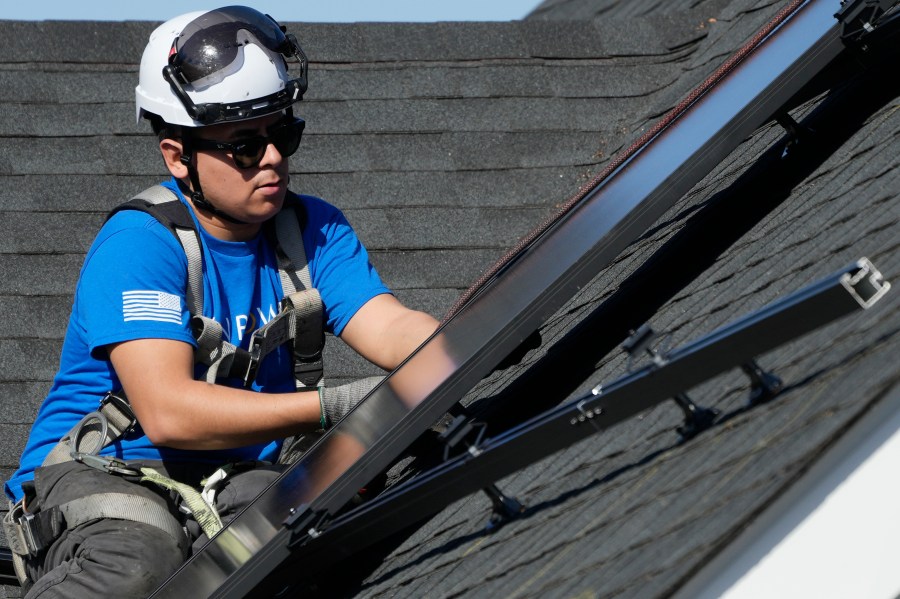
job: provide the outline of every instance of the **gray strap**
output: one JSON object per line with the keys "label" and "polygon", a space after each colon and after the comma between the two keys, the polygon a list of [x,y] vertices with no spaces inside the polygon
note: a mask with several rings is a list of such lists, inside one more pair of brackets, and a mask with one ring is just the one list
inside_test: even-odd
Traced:
{"label": "gray strap", "polygon": [[295,377],[298,388],[317,387],[324,385],[322,350],[324,345],[324,309],[321,297],[317,289],[312,288],[294,293],[286,298],[288,303],[295,315],[293,346],[295,365]]}
{"label": "gray strap", "polygon": [[271,351],[289,341],[293,342],[292,346],[295,362],[295,376],[298,388],[319,386],[323,383],[322,370],[323,324],[323,307],[320,294],[317,289],[308,289],[292,293],[286,297],[282,311],[261,328],[254,332],[250,345],[250,352],[261,361]]}
{"label": "gray strap", "polygon": [[297,291],[312,288],[312,284],[296,212],[290,208],[279,211],[275,218],[275,227],[278,243],[285,256],[279,255],[279,272],[282,284],[283,292],[286,297]]}
{"label": "gray strap", "polygon": [[[24,533],[16,521],[16,517],[20,514],[24,508],[24,499],[16,503],[9,502],[9,510],[4,517],[2,521],[3,528],[9,548],[16,555],[29,555]],[[22,581],[17,569],[16,573],[21,583]]]}
{"label": "gray strap", "polygon": [[294,327],[296,320],[296,313],[292,310],[282,310],[265,325],[254,332],[250,343],[251,353],[255,353],[261,361],[269,353],[276,348],[290,340],[293,336]]}
{"label": "gray strap", "polygon": [[226,342],[221,342],[218,349],[213,356],[208,368],[205,379],[207,383],[214,384],[218,377],[220,368],[226,375],[230,372],[231,366],[236,355],[236,348],[233,344]]}
{"label": "gray strap", "polygon": [[[186,292],[186,299],[190,314],[202,314],[203,300],[202,255],[198,233],[192,230],[180,229],[176,229],[176,234],[185,252],[188,263],[188,284]],[[173,201],[179,201],[177,195],[169,189],[161,185],[155,185],[137,194],[133,199],[139,199],[155,205]]]}
{"label": "gray strap", "polygon": [[178,199],[175,193],[163,186],[157,184],[146,189],[133,197],[144,200],[154,205],[157,205]]}
{"label": "gray strap", "polygon": [[[248,374],[250,366],[250,356],[248,352],[229,342],[223,340],[224,332],[220,323],[213,319],[203,316],[192,316],[191,324],[193,333],[198,345],[194,353],[195,362],[207,365],[206,382],[215,383],[218,377],[244,377]],[[240,372],[233,372],[233,367],[239,368]]]}
{"label": "gray strap", "polygon": [[40,546],[47,546],[61,533],[63,524],[51,512],[57,511],[63,515],[65,528],[70,530],[82,524],[101,519],[114,519],[138,522],[160,529],[174,539],[183,553],[187,552],[188,539],[187,534],[177,519],[162,505],[142,496],[122,493],[98,493],[79,498],[65,503],[59,506],[53,506],[35,514],[35,518],[46,518],[58,521],[52,538],[46,536],[50,529],[33,528],[29,532],[19,519],[25,513],[22,502],[10,506],[10,510],[4,518],[3,525],[11,552],[21,556],[26,556],[34,553],[29,546],[28,538],[34,536],[37,530],[45,530],[44,537],[39,540]]}
{"label": "gray strap", "polygon": [[192,320],[191,324],[193,333],[198,346],[195,355],[195,360],[200,363],[211,364],[218,356],[223,335],[223,329],[220,323],[213,319],[200,315],[192,315]]}
{"label": "gray strap", "polygon": [[79,525],[95,520],[105,518],[133,521],[156,527],[171,536],[182,550],[186,550],[187,536],[182,526],[170,512],[161,505],[147,498],[137,495],[118,493],[99,493],[73,500],[58,507],[65,517],[67,529],[71,529]]}
{"label": "gray strap", "polygon": [[202,262],[202,252],[196,232],[179,229],[176,232],[185,252],[188,263],[188,285],[186,291],[186,299],[190,314],[199,315],[203,313],[203,285]]}

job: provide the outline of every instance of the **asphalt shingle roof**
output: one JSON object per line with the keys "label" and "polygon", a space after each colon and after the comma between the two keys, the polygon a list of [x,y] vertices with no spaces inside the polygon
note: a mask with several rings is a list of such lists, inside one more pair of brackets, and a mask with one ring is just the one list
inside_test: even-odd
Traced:
{"label": "asphalt shingle roof", "polygon": [[[549,1],[524,21],[509,23],[294,25],[311,61],[310,90],[300,110],[308,124],[301,149],[291,160],[294,190],[320,195],[344,209],[382,275],[400,298],[439,317],[480,273],[680,99],[781,8],[776,2],[750,0],[687,2]],[[686,443],[678,444],[679,410],[668,402],[499,481],[499,486],[528,506],[524,515],[491,535],[483,532],[491,504],[479,493],[452,504],[418,529],[367,555],[354,579],[342,570],[357,596],[438,597],[469,596],[666,596],[675,591],[801,475],[856,420],[898,386],[900,301],[893,291],[870,311],[850,316],[759,358],[786,382],[786,390],[773,402],[747,410],[747,381],[738,371],[719,376],[689,392],[698,403],[721,410],[717,426]],[[868,255],[890,281],[900,279],[899,89],[896,78],[878,66],[869,75],[847,72],[791,112],[815,131],[808,150],[782,160],[783,131],[775,124],[763,126],[540,329],[545,343],[516,367],[496,373],[477,386],[465,401],[496,431],[623,373],[626,359],[617,348],[630,330],[648,320],[675,347]],[[54,375],[75,281],[85,251],[108,209],[158,180],[164,172],[149,135],[135,124],[132,99],[140,53],[153,23],[0,22],[6,43],[0,49],[0,212],[9,226],[0,240],[0,427],[0,475],[11,475],[35,412]],[[335,381],[373,372],[339,344],[330,343],[328,370]],[[316,580],[325,596],[334,591],[338,576]]]}

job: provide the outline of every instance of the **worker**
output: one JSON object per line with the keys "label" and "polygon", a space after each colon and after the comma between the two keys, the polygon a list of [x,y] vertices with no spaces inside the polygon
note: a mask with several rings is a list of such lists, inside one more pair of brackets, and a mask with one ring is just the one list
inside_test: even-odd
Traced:
{"label": "worker", "polygon": [[438,323],[431,315],[404,307],[382,282],[347,219],[323,199],[291,192],[288,159],[298,148],[306,123],[293,112],[307,88],[307,59],[296,38],[268,16],[248,7],[230,7],[181,15],[153,30],[142,57],[136,96],[137,117],[150,123],[170,178],[113,212],[89,249],[78,280],[58,373],[35,421],[18,469],[4,487],[13,504],[4,524],[26,597],[146,597],[282,471],[283,439],[329,429],[379,382],[370,378],[335,388],[323,383],[320,355],[325,330],[386,371],[394,368],[434,332]]}

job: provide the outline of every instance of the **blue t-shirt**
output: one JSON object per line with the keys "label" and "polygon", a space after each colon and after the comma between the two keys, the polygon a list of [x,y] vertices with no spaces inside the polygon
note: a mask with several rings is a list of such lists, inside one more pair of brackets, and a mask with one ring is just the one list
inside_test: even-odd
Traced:
{"label": "blue t-shirt", "polygon": [[[187,279],[187,257],[174,235],[153,217],[140,211],[128,210],[117,213],[103,226],[87,254],[77,284],[72,311],[61,355],[60,369],[34,423],[17,471],[4,487],[8,496],[17,500],[22,497],[21,483],[33,479],[33,473],[57,442],[88,413],[96,410],[104,394],[122,388],[108,358],[105,345],[142,338],[174,339],[196,346],[189,324],[189,313],[185,298]],[[247,349],[252,333],[276,315],[283,296],[275,252],[262,233],[247,242],[226,242],[210,236],[198,224],[203,252],[204,314],[223,325],[224,339]],[[290,194],[286,200],[301,203],[305,216],[303,239],[313,285],[321,294],[327,330],[338,336],[359,308],[375,295],[389,292],[370,263],[366,251],[341,212],[319,198]],[[247,459],[274,460],[280,448],[280,442],[217,451],[190,451],[154,446],[139,429],[100,452],[128,460],[151,459],[220,463]],[[290,350],[284,346],[265,357],[252,389],[271,393],[295,391]],[[174,181],[165,183],[186,204]]]}

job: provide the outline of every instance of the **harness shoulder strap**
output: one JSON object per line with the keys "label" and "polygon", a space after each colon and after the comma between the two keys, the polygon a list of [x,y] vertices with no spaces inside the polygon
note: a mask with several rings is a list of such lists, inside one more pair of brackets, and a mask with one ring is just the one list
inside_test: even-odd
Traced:
{"label": "harness shoulder strap", "polygon": [[173,233],[183,247],[188,263],[188,284],[186,292],[186,299],[190,313],[194,315],[203,315],[203,280],[202,276],[203,256],[199,233],[196,229],[188,208],[180,201],[175,193],[161,185],[156,185],[143,191],[111,211],[108,218],[123,210],[137,210],[150,214]]}
{"label": "harness shoulder strap", "polygon": [[299,206],[294,205],[283,208],[275,218],[275,234],[279,260],[279,271],[285,298],[297,291],[312,288],[311,278],[302,238]]}
{"label": "harness shoulder strap", "polygon": [[208,365],[207,382],[214,382],[218,376],[242,376],[249,371],[250,356],[246,351],[223,340],[222,326],[214,320],[203,315],[203,256],[200,235],[188,208],[181,202],[173,191],[161,185],[156,185],[143,191],[113,210],[110,216],[123,210],[136,210],[144,212],[152,216],[173,233],[184,250],[188,264],[188,280],[186,292],[186,300],[191,317],[191,329],[198,344],[194,361]]}
{"label": "harness shoulder strap", "polygon": [[292,202],[285,205],[268,227],[266,233],[275,244],[281,282],[284,295],[283,310],[291,312],[290,336],[294,360],[294,371],[297,388],[317,387],[324,385],[323,351],[325,342],[324,329],[324,308],[319,292],[313,288],[302,236],[305,213],[300,202]]}

